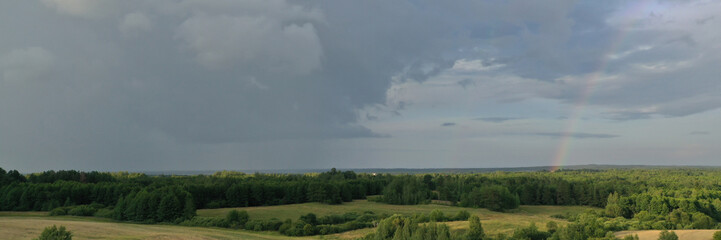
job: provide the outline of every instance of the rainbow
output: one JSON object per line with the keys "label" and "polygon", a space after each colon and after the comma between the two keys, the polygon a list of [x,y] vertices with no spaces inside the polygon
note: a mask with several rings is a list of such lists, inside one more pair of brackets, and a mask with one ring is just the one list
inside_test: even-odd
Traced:
{"label": "rainbow", "polygon": [[[573,106],[565,127],[562,132],[560,140],[552,160],[550,171],[557,171],[567,164],[568,156],[571,150],[572,141],[577,127],[585,109],[589,99],[599,78],[605,72],[611,54],[615,52],[626,35],[626,31],[618,31],[612,39],[604,54],[592,72],[587,77],[585,81],[585,85],[581,90]],[[647,9],[649,1],[638,2],[627,10],[623,15],[633,15]]]}

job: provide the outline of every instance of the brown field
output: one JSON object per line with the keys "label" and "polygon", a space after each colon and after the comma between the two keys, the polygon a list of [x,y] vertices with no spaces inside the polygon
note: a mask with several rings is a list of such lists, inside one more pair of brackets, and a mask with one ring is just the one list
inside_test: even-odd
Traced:
{"label": "brown field", "polygon": [[[712,240],[712,236],[715,232],[720,230],[673,230],[678,236],[680,240]],[[628,235],[638,235],[640,240],[656,240],[661,231],[659,230],[644,230],[642,231],[622,231],[615,234],[618,237],[622,237]]]}

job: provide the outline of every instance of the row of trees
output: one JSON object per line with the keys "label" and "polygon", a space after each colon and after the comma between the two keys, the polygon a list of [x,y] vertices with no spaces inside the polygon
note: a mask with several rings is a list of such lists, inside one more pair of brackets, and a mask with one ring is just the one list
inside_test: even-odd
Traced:
{"label": "row of trees", "polygon": [[121,196],[117,204],[114,208],[112,217],[117,220],[126,221],[149,222],[178,222],[189,219],[195,216],[195,205],[189,192],[183,190],[178,187],[165,187],[150,191],[144,189],[138,192],[133,192],[126,196]]}
{"label": "row of trees", "polygon": [[239,207],[314,202],[338,204],[356,199],[363,199],[367,195],[377,195],[393,177],[389,175],[377,176],[332,170],[326,173],[314,174],[247,174],[235,172],[221,172],[208,176],[204,175],[188,176],[148,176],[144,174],[81,172],[72,170],[66,171],[47,171],[42,173],[23,175],[14,170],[7,172],[0,168],[0,211],[49,211],[59,208],[56,212],[60,214],[69,214],[70,210],[84,210],[88,207],[76,208],[71,206],[107,206],[114,209],[113,218],[120,220],[151,222],[165,222],[180,221],[194,215],[194,209],[202,208]]}

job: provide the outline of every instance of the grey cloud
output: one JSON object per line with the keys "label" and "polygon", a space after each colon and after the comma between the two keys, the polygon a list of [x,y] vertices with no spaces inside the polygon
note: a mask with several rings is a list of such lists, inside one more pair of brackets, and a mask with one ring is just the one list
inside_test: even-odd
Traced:
{"label": "grey cloud", "polygon": [[710,134],[710,131],[694,131],[692,132],[688,133],[691,135],[706,135]]}
{"label": "grey cloud", "polygon": [[4,55],[0,55],[0,72],[2,72],[2,76],[5,81],[14,82],[32,80],[39,78],[46,74],[54,64],[55,58],[52,53],[40,47],[28,47],[30,48],[15,49]]}
{"label": "grey cloud", "polygon": [[[238,145],[268,141],[313,141],[332,138],[369,138],[388,137],[358,124],[357,108],[385,103],[386,94],[392,77],[405,73],[414,80],[421,81],[445,68],[457,58],[457,48],[472,45],[459,22],[475,21],[475,15],[457,16],[434,11],[452,12],[451,8],[430,1],[422,6],[409,2],[351,2],[329,1],[320,3],[275,1],[62,1],[0,3],[0,54],[3,58],[0,100],[0,152],[16,166],[31,168],[41,166],[27,159],[54,159],[60,164],[122,168],[141,161],[156,167],[175,159],[192,159],[217,146]],[[8,79],[41,79],[43,84],[24,81],[8,86]],[[237,154],[216,158],[236,159]],[[46,26],[40,30],[30,23]]]}
{"label": "grey cloud", "polygon": [[291,75],[300,74],[306,74],[321,67],[320,66],[323,53],[314,25],[310,23],[284,25],[281,19],[273,19],[261,16],[209,16],[201,15],[192,17],[186,20],[179,26],[177,37],[183,41],[186,47],[194,51],[196,60],[202,65],[211,69],[238,68],[248,71],[262,69],[271,72],[279,72]]}
{"label": "grey cloud", "polygon": [[573,138],[582,139],[601,138],[599,139],[608,138],[614,138],[619,137],[619,135],[609,134],[586,133],[573,133],[551,132],[541,132],[539,133],[531,133],[530,135],[544,136],[557,138],[562,137],[569,136]]}
{"label": "grey cloud", "polygon": [[[588,104],[612,108],[609,114],[629,117],[682,116],[719,107],[718,59],[706,53],[704,38],[689,30],[646,29],[629,31],[617,47],[613,38],[623,29],[608,24],[608,15],[617,10],[618,2],[596,1],[493,2],[399,1],[235,1],[231,0],[139,1],[82,0],[72,1],[47,0],[37,1],[0,2],[0,133],[0,152],[9,163],[30,169],[48,166],[30,160],[53,159],[55,166],[105,166],[116,169],[146,162],[157,168],[181,158],[192,168],[194,160],[211,155],[210,161],[238,161],[244,150],[261,148],[271,141],[282,150],[270,149],[283,163],[316,161],[327,149],[312,142],[336,138],[369,138],[388,137],[359,124],[359,119],[373,120],[373,115],[359,115],[356,110],[368,106],[385,105],[391,79],[422,81],[450,67],[454,61],[463,58],[505,65],[494,71],[545,83],[542,90],[529,95],[524,88],[536,87],[503,85],[498,96],[511,94],[513,99],[548,98],[574,103],[581,87],[555,81],[560,77],[588,74],[606,65],[605,74],[621,77],[620,83],[599,83]],[[638,66],[668,65],[690,62],[693,67],[658,73],[639,70]],[[623,59],[604,62],[612,47],[621,52],[635,49],[646,43],[654,49],[634,52]],[[296,145],[305,147],[306,157],[296,160],[292,153]],[[400,115],[408,103],[399,102],[390,107]],[[614,137],[602,134],[575,134],[577,138]],[[552,132],[534,135],[561,136]],[[458,84],[468,86],[464,76]],[[523,88],[518,95],[511,88]],[[557,83],[557,89],[549,89],[552,83]],[[715,20],[702,25],[712,27]],[[655,105],[655,111],[644,110]]]}
{"label": "grey cloud", "polygon": [[473,120],[477,120],[487,122],[496,123],[500,123],[512,120],[516,120],[520,118],[506,117],[484,117],[482,118],[476,118]]}
{"label": "grey cloud", "polygon": [[467,87],[471,85],[473,85],[475,84],[473,80],[469,79],[464,79],[457,82],[457,84],[461,86],[461,87],[465,89]]}
{"label": "grey cloud", "polygon": [[151,21],[145,14],[138,12],[134,12],[128,14],[123,17],[118,26],[119,31],[125,36],[131,38],[138,37],[138,35],[152,30],[152,25]]}
{"label": "grey cloud", "polygon": [[441,126],[446,127],[455,126],[456,124],[457,123],[449,122],[444,122],[446,123],[442,123]]}
{"label": "grey cloud", "polygon": [[696,22],[697,24],[702,25],[706,24],[706,23],[715,19],[715,16],[708,16],[710,17],[700,18],[702,19],[697,19]]}

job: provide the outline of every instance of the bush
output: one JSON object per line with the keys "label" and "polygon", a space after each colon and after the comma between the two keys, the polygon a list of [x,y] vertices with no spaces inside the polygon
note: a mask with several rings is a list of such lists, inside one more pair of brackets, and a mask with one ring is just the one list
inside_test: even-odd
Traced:
{"label": "bush", "polygon": [[99,209],[92,215],[96,217],[108,218],[112,218],[114,213],[114,211],[110,209]]}
{"label": "bush", "polygon": [[461,210],[453,217],[449,220],[458,221],[465,221],[469,219],[470,215],[470,213],[469,212],[465,210]]}
{"label": "bush", "polygon": [[718,231],[714,233],[713,236],[713,240],[721,240],[721,231]]}
{"label": "bush", "polygon": [[211,227],[217,227],[226,228],[230,227],[230,223],[226,220],[228,219],[213,217],[200,217],[196,216],[191,219],[187,220],[186,220],[180,223],[180,225],[184,226],[188,226]]}
{"label": "bush", "polygon": [[97,210],[87,205],[80,205],[72,208],[67,212],[68,215],[79,216],[93,216]]}
{"label": "bush", "polygon": [[550,237],[551,233],[543,231],[538,230],[538,228],[532,223],[529,227],[518,229],[514,232],[513,237],[513,239],[518,239],[539,240],[544,240]]}
{"label": "bush", "polygon": [[236,228],[244,227],[247,222],[248,222],[249,218],[247,211],[244,211],[232,210],[226,215],[226,219],[228,223],[229,223],[231,227]]}
{"label": "bush", "polygon": [[66,230],[67,229],[63,226],[58,227],[54,225],[51,227],[46,227],[39,237],[35,240],[72,240],[72,234],[71,232]]}
{"label": "bush", "polygon": [[429,215],[429,220],[433,222],[442,222],[446,220],[446,218],[444,215],[444,213],[437,209],[435,209],[431,211]]}
{"label": "bush", "polygon": [[64,207],[57,207],[59,208],[52,209],[49,214],[51,216],[62,216],[67,215],[67,209]]}
{"label": "bush", "polygon": [[245,229],[247,230],[260,231],[278,231],[281,225],[283,225],[283,222],[275,218],[267,220],[249,220],[245,225]]}
{"label": "bush", "polygon": [[666,230],[665,230],[660,233],[658,240],[678,240],[678,236],[673,232],[670,232]]}

